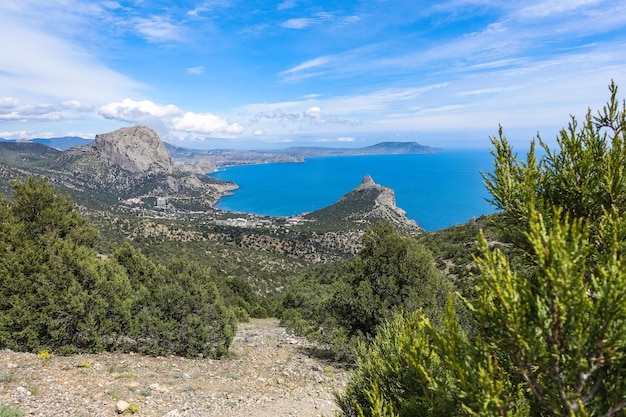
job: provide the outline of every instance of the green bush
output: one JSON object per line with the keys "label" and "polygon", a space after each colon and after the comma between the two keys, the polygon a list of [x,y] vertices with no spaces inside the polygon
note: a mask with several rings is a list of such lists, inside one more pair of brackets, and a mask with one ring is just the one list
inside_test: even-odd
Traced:
{"label": "green bush", "polygon": [[0,405],[0,417],[20,417],[24,414],[17,408],[3,405]]}
{"label": "green bush", "polygon": [[470,335],[462,329],[452,307],[448,307],[444,329],[438,329],[420,312],[395,318],[379,331],[373,343],[359,350],[356,369],[345,393],[336,398],[345,416],[615,416],[625,414],[626,370],[624,355],[626,348],[626,261],[623,255],[626,232],[626,178],[624,146],[626,138],[626,102],[621,109],[616,98],[616,87],[611,85],[611,101],[596,117],[589,115],[580,130],[575,121],[560,133],[558,151],[546,150],[547,156],[538,164],[531,149],[527,163],[519,163],[502,135],[495,140],[495,170],[488,183],[494,201],[503,211],[504,227],[518,256],[508,256],[499,249],[492,249],[484,237],[480,234],[475,296],[466,303],[477,325],[477,331]]}
{"label": "green bush", "polygon": [[293,280],[283,295],[281,321],[289,329],[303,335],[314,335],[320,342],[329,343],[337,359],[349,359],[358,340],[365,340],[374,336],[380,324],[399,311],[421,309],[436,323],[441,323],[448,294],[454,290],[453,286],[435,267],[433,258],[426,248],[411,237],[399,235],[389,223],[382,223],[364,233],[363,240],[364,247],[357,256],[343,263],[314,269]]}
{"label": "green bush", "polygon": [[237,322],[241,323],[245,323],[250,321],[250,317],[248,313],[244,308],[238,306],[233,308],[233,312],[235,315]]}
{"label": "green bush", "polygon": [[0,196],[0,328],[0,348],[34,351],[50,350],[60,354],[88,351],[123,349],[153,354],[203,355],[217,358],[226,353],[236,330],[235,315],[224,304],[210,272],[193,264],[179,262],[168,267],[152,263],[127,244],[119,249],[111,259],[98,259],[94,249],[97,233],[73,207],[70,199],[54,190],[46,180],[30,178],[24,183],[16,181],[14,187],[15,202]]}
{"label": "green bush", "polygon": [[166,267],[154,264],[127,243],[112,256],[125,268],[130,280],[133,293],[132,317],[129,334],[134,340],[133,345],[126,348],[150,354],[160,354],[173,353],[185,356],[193,356],[199,354],[210,357],[219,357],[227,352],[236,331],[236,318],[234,313],[224,305],[220,295],[208,271],[194,264],[181,262]]}

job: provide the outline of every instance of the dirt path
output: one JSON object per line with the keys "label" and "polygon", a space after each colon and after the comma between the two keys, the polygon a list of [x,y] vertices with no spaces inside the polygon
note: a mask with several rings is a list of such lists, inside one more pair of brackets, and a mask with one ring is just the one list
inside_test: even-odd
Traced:
{"label": "dirt path", "polygon": [[319,358],[310,356],[309,344],[303,339],[288,334],[272,318],[242,323],[233,343],[231,357],[220,360],[192,360],[176,357],[151,357],[129,354],[103,354],[62,357],[52,356],[47,363],[33,354],[0,351],[0,404],[17,408],[26,416],[54,416],[83,417],[116,416],[116,402],[122,400],[139,408],[134,415],[152,417],[248,416],[261,417],[300,416],[332,416],[336,407],[333,401],[333,391],[344,387],[348,374],[342,367]]}

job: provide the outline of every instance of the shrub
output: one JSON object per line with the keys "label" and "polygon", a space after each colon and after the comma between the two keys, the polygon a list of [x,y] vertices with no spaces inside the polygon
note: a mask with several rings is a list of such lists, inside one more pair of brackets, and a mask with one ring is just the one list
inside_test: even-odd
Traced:
{"label": "shrub", "polygon": [[20,417],[23,415],[21,411],[17,408],[3,405],[0,405],[0,417]]}
{"label": "shrub", "polygon": [[226,353],[236,330],[236,321],[233,313],[224,304],[210,272],[193,264],[179,263],[166,267],[152,263],[128,245],[123,246],[108,260],[97,259],[94,246],[97,233],[73,207],[71,200],[55,191],[46,180],[31,178],[26,183],[14,182],[15,202],[0,196],[0,328],[0,348],[35,351],[47,350],[60,354],[121,348],[153,354],[203,355],[217,357]]}
{"label": "shrub", "polygon": [[481,233],[479,240],[478,274],[475,296],[466,303],[477,324],[477,334],[468,334],[462,330],[453,309],[449,306],[443,331],[439,330],[421,313],[397,317],[380,330],[371,346],[361,346],[357,360],[358,365],[344,395],[339,395],[337,401],[345,416],[462,416],[606,416],[623,415],[626,408],[626,369],[623,364],[626,346],[626,260],[623,255],[626,232],[626,194],[624,142],[626,138],[626,102],[621,110],[616,99],[616,87],[612,84],[610,101],[595,119],[590,113],[579,131],[575,119],[559,138],[560,151],[551,152],[546,146],[547,158],[537,163],[532,149],[527,163],[518,163],[502,135],[496,140],[495,169],[488,186],[496,204],[503,209],[504,226],[523,260],[506,255],[499,249],[492,250]]}
{"label": "shrub", "polygon": [[150,354],[160,354],[173,353],[185,356],[193,356],[199,354],[210,357],[219,357],[227,352],[236,331],[236,318],[234,313],[224,305],[220,295],[207,270],[196,265],[181,262],[165,267],[154,264],[127,243],[114,254],[114,258],[125,268],[130,280],[134,295],[132,307],[132,315],[129,334],[135,342],[131,349]]}

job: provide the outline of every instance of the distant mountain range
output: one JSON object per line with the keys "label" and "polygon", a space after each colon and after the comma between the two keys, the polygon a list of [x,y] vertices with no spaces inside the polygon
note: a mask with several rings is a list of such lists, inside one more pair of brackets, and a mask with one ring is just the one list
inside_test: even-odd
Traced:
{"label": "distant mountain range", "polygon": [[[310,147],[291,147],[280,150],[244,150],[222,149],[203,150],[180,147],[165,143],[167,148],[175,162],[195,165],[206,172],[212,172],[221,166],[243,165],[261,163],[276,163],[303,162],[306,157],[337,156],[395,154],[430,154],[439,152],[443,149],[422,145],[416,142],[383,142],[370,146],[358,148]],[[4,139],[0,137],[0,142],[24,142],[39,143],[58,150],[66,150],[72,147],[90,144],[94,140],[73,136],[46,138],[38,138],[27,140]]]}
{"label": "distant mountain range", "polygon": [[374,145],[360,148],[341,148],[319,147],[290,147],[280,152],[288,154],[297,155],[304,157],[327,156],[343,156],[362,155],[416,154],[431,154],[441,152],[443,149],[422,145],[416,142],[383,142]]}
{"label": "distant mountain range", "polygon": [[64,150],[68,149],[75,146],[79,146],[86,145],[92,142],[92,139],[88,139],[80,137],[72,136],[65,136],[67,137],[47,138],[35,138],[27,140],[22,140],[8,139],[0,138],[0,141],[5,142],[22,142],[39,143],[55,149]]}
{"label": "distant mountain range", "polygon": [[177,147],[172,145],[166,145],[174,161],[196,166],[206,172],[213,172],[222,167],[227,166],[266,163],[283,163],[304,162],[305,158],[313,157],[336,156],[377,155],[402,154],[431,154],[443,151],[442,149],[423,145],[416,142],[383,142],[378,144],[361,148],[304,147],[292,147],[280,150],[271,150],[267,151],[255,150],[246,151],[238,150],[201,150]]}

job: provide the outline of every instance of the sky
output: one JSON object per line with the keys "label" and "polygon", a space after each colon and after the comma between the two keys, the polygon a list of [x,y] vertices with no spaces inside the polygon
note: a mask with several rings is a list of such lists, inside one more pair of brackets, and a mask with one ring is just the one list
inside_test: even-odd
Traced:
{"label": "sky", "polygon": [[500,125],[513,145],[526,146],[537,133],[550,143],[571,117],[583,118],[589,108],[597,111],[608,99],[611,79],[620,86],[620,98],[626,97],[626,2],[614,0],[450,0],[432,1],[410,0],[277,0],[139,0],[117,1],[71,0],[2,0],[0,7],[0,137],[10,139],[69,136],[91,137],[123,127],[144,124],[156,130],[164,141],[184,147],[212,149],[280,149],[292,146],[361,147],[384,141],[412,141],[445,148],[487,148]]}

